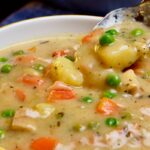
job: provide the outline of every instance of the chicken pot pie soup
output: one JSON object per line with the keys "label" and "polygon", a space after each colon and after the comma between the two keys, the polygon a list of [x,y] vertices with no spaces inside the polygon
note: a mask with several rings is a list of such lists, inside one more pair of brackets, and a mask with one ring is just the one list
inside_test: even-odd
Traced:
{"label": "chicken pot pie soup", "polygon": [[0,52],[0,130],[0,150],[81,150],[118,149],[127,150],[137,149],[150,150],[150,55],[150,29],[141,23],[132,21],[117,25],[107,29],[97,29],[84,36],[81,35],[77,36],[72,35],[68,36],[43,39],[23,44],[19,44],[6,49]]}

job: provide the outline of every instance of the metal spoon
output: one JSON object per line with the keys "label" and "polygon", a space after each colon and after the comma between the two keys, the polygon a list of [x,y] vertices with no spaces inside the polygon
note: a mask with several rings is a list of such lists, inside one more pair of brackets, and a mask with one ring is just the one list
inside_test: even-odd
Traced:
{"label": "metal spoon", "polygon": [[107,28],[116,24],[122,23],[123,21],[127,19],[130,20],[140,21],[144,23],[149,26],[150,26],[150,0],[143,0],[140,5],[135,7],[123,8],[117,9],[113,11],[112,11],[105,16],[94,28],[94,29],[101,28]]}

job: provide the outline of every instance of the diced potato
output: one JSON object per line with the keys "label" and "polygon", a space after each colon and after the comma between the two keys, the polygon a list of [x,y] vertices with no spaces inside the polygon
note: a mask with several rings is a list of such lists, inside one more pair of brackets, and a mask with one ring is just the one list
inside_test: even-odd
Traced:
{"label": "diced potato", "polygon": [[122,89],[128,92],[129,92],[134,95],[135,94],[138,92],[139,92],[140,86],[139,82],[137,78],[137,77],[132,69],[131,69],[127,71],[122,74],[121,77],[122,85]]}
{"label": "diced potato", "polygon": [[50,76],[55,80],[59,80],[71,85],[78,86],[82,85],[83,81],[83,77],[81,73],[77,68],[76,70],[74,63],[67,59],[63,57],[60,57],[56,58],[51,64],[50,69],[49,73],[50,71]]}
{"label": "diced potato", "polygon": [[139,57],[137,50],[135,47],[133,47],[130,45],[125,41],[120,39],[116,39],[116,41],[112,44],[108,46],[99,47],[101,48],[98,50],[97,51],[99,55],[100,59],[100,60],[105,66],[115,68],[121,70],[122,70],[132,65]]}
{"label": "diced potato", "polygon": [[76,58],[77,58],[75,62],[76,67],[80,69],[83,74],[84,78],[84,84],[90,86],[91,88],[91,86],[100,88],[100,87],[104,88],[105,77],[108,71],[102,66],[101,65],[99,59],[98,60],[97,55],[94,50],[94,46],[93,45],[89,45],[92,43],[88,43],[88,45],[86,44],[82,45],[78,51],[76,53]]}
{"label": "diced potato", "polygon": [[12,129],[19,130],[35,131],[36,129],[36,123],[34,119],[39,117],[39,113],[35,111],[31,110],[33,109],[25,108],[19,108],[16,112],[12,122]]}
{"label": "diced potato", "polygon": [[55,110],[54,106],[50,105],[52,104],[44,103],[40,103],[36,105],[35,108],[40,114],[41,119],[42,118],[46,118],[49,117],[54,110]]}
{"label": "diced potato", "polygon": [[0,147],[0,150],[6,150],[2,147]]}

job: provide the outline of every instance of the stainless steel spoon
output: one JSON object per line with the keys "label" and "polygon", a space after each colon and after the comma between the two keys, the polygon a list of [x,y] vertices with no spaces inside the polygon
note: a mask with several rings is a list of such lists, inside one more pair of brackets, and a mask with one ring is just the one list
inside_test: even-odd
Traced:
{"label": "stainless steel spoon", "polygon": [[113,11],[112,11],[105,16],[94,28],[94,29],[101,28],[107,28],[116,24],[122,23],[123,21],[127,19],[130,20],[135,20],[140,21],[144,23],[149,26],[150,26],[150,0],[143,0],[140,5],[135,7],[123,8],[117,9]]}

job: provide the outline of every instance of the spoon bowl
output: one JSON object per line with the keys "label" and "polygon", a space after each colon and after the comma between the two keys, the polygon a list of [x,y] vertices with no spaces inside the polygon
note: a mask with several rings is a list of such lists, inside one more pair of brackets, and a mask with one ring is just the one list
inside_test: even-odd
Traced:
{"label": "spoon bowl", "polygon": [[121,8],[114,10],[109,13],[98,23],[96,25],[93,29],[102,28],[107,28],[112,26],[116,24],[119,24],[126,20],[131,20],[140,21],[144,23],[149,26],[150,26],[150,0],[145,0],[147,1],[142,2],[139,6],[126,8]]}

